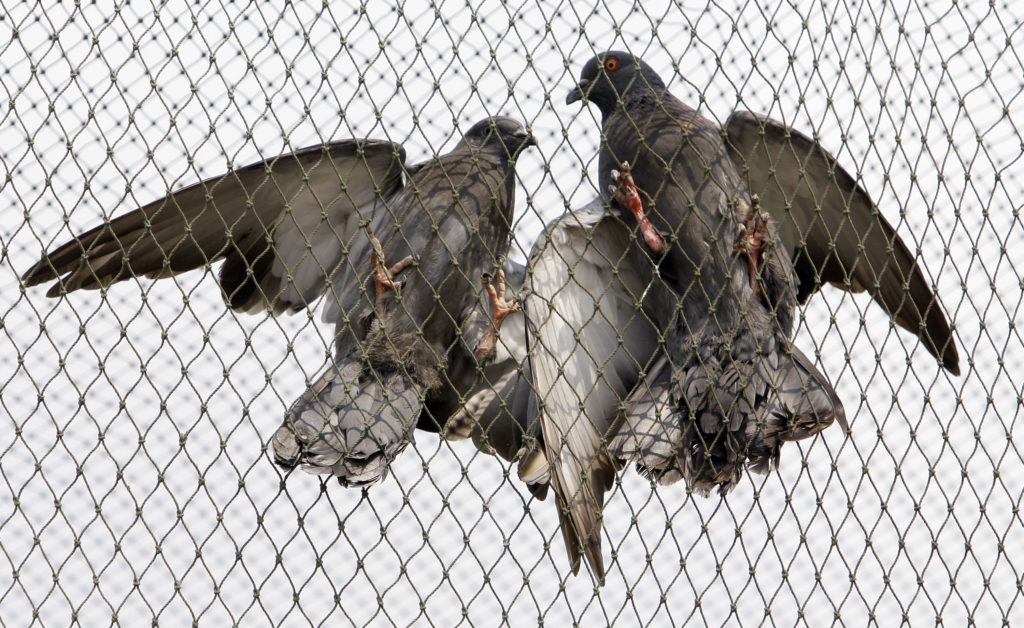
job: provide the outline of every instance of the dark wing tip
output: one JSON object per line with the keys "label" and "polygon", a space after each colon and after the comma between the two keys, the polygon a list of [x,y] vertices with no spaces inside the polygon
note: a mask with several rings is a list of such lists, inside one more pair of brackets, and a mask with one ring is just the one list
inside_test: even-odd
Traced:
{"label": "dark wing tip", "polygon": [[[82,261],[82,251],[86,250],[82,240],[78,236],[56,249],[46,254],[31,267],[21,275],[20,280],[25,288],[29,288],[53,281],[45,294],[49,298],[57,298],[77,289],[100,288],[101,282],[94,276],[100,267],[90,266]],[[67,282],[75,283],[71,288]]]}
{"label": "dark wing tip", "polygon": [[835,421],[838,422],[845,435],[849,435],[851,431],[846,414],[845,408],[834,389],[829,383],[828,388],[831,394],[831,398],[833,405],[833,416]]}
{"label": "dark wing tip", "polygon": [[38,261],[30,268],[21,275],[20,280],[25,287],[32,287],[57,278],[54,268],[50,263],[49,258],[44,256],[41,260]]}
{"label": "dark wing tip", "polygon": [[[925,277],[916,258],[855,178],[815,139],[767,116],[740,110],[730,116],[725,125],[725,139],[734,153],[743,158],[759,142],[764,142],[773,150],[788,145],[790,157],[806,160],[808,176],[801,178],[806,186],[816,180],[811,174],[812,168],[819,172],[817,180],[838,187],[840,203],[802,210],[794,205],[788,215],[806,240],[803,244],[789,241],[788,246],[803,247],[803,251],[792,251],[794,266],[799,279],[798,300],[802,303],[824,283],[832,283],[842,289],[851,290],[851,284],[867,290],[897,324],[918,336],[926,348],[944,368],[954,375],[959,375],[959,357],[947,319],[941,308],[937,295]],[[828,193],[820,189],[814,198],[826,199]],[[859,239],[865,246],[855,247]],[[856,238],[850,239],[851,228]],[[873,246],[877,242],[888,246]]]}
{"label": "dark wing tip", "polygon": [[[57,280],[67,273],[74,270],[80,263],[89,243],[95,240],[98,234],[108,226],[104,224],[89,231],[75,236],[68,241],[48,252],[44,252],[40,259],[22,274],[20,278],[25,287],[32,287],[50,281]],[[55,289],[60,293],[59,284],[51,288],[51,292]]]}
{"label": "dark wing tip", "polygon": [[[947,362],[945,357],[941,365],[951,374],[957,377],[961,375],[961,371],[959,366],[957,357],[955,356],[953,362]],[[956,354],[955,350],[953,353]]]}
{"label": "dark wing tip", "polygon": [[56,282],[50,286],[45,294],[46,298],[58,298],[66,293],[67,291],[63,284],[62,280]]}
{"label": "dark wing tip", "polygon": [[[959,355],[956,345],[948,326],[946,326],[944,334],[931,334],[932,342],[938,337],[944,339],[944,344],[940,353],[936,351],[932,351],[939,360],[940,364],[950,373],[956,377],[961,375]],[[932,347],[928,346],[930,352]]]}

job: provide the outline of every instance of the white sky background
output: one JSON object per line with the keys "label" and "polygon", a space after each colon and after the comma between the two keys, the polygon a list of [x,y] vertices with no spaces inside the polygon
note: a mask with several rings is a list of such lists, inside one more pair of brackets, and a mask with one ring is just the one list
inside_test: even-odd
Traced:
{"label": "white sky background", "polygon": [[[1022,13],[1009,4],[931,2],[802,6],[779,3],[644,2],[642,11],[620,4],[489,2],[350,9],[347,2],[321,3],[132,4],[116,13],[112,2],[48,8],[5,0],[0,25],[0,244],[0,423],[0,623],[57,625],[148,624],[154,614],[164,625],[430,623],[515,624],[586,622],[819,625],[833,621],[963,625],[970,614],[980,625],[1023,617],[1024,526],[1020,516],[1024,459],[1009,435],[1021,421],[1024,356],[1020,332],[1023,271],[1012,252],[1022,236]],[[108,291],[48,301],[40,288],[22,292],[17,277],[47,248],[77,231],[198,180],[282,151],[347,136],[380,137],[405,143],[413,162],[450,148],[456,135],[485,115],[510,114],[529,124],[541,145],[520,159],[515,247],[528,251],[543,222],[593,197],[597,133],[597,109],[562,104],[582,65],[595,51],[626,47],[659,69],[675,94],[721,121],[740,104],[815,134],[863,184],[920,258],[955,323],[964,376],[952,378],[906,333],[895,331],[871,300],[827,289],[807,306],[797,343],[815,353],[845,402],[854,433],[848,439],[837,429],[784,449],[780,473],[747,479],[727,499],[691,497],[679,485],[654,489],[629,470],[605,508],[608,584],[596,596],[589,575],[570,577],[552,502],[535,502],[500,461],[422,433],[384,483],[363,493],[301,474],[284,477],[262,448],[303,386],[323,365],[330,329],[302,314],[277,320],[226,313],[213,278],[196,271],[174,280],[127,282]]]}

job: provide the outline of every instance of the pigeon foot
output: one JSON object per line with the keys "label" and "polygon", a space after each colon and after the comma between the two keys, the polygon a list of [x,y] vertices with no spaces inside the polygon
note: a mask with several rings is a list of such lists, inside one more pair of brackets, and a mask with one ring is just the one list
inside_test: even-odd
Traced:
{"label": "pigeon foot", "polygon": [[477,358],[481,360],[485,359],[494,351],[497,333],[503,320],[507,315],[519,311],[520,306],[516,299],[506,299],[504,295],[506,291],[506,283],[500,260],[499,261],[498,268],[492,280],[492,276],[488,273],[483,274],[482,282],[490,298],[491,310],[490,324],[484,338],[474,352]]}
{"label": "pigeon foot", "polygon": [[656,254],[661,254],[664,249],[664,242],[661,236],[650,222],[645,213],[640,195],[630,171],[630,166],[628,162],[622,162],[621,170],[611,170],[611,176],[618,186],[609,186],[609,191],[613,199],[617,201],[629,210],[637,221],[642,235],[648,247]]}
{"label": "pigeon foot", "polygon": [[768,216],[759,207],[759,198],[756,194],[751,196],[751,210],[744,224],[740,225],[740,234],[734,246],[734,250],[746,259],[748,270],[750,286],[756,293],[759,299],[763,296],[762,292],[756,280],[762,254],[762,247],[767,231],[767,224]]}
{"label": "pigeon foot", "polygon": [[413,263],[413,257],[409,255],[390,267],[386,265],[385,258],[381,243],[375,236],[371,228],[366,225],[366,232],[373,249],[371,253],[372,278],[374,282],[376,295],[375,303],[378,313],[383,313],[384,301],[388,293],[392,292],[398,295],[401,286],[400,282],[395,281],[394,277]]}

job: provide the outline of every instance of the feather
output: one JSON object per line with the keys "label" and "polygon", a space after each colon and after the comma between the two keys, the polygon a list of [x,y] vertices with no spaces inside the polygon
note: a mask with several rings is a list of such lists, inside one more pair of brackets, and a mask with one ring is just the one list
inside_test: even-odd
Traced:
{"label": "feather", "polygon": [[746,112],[735,112],[727,121],[725,128],[730,155],[743,171],[751,191],[759,195],[762,205],[776,218],[782,241],[789,251],[800,282],[798,296],[802,303],[825,282],[851,292],[867,291],[897,324],[920,337],[925,347],[952,374],[959,375],[959,358],[950,328],[937,297],[909,250],[861,186],[814,140],[772,119]]}

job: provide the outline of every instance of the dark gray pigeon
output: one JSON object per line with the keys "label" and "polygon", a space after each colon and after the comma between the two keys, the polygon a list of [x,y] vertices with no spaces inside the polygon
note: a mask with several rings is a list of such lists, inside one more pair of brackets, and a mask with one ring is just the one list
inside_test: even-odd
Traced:
{"label": "dark gray pigeon", "polygon": [[[415,426],[438,432],[458,413],[450,438],[473,437],[482,449],[512,459],[521,445],[520,415],[511,414],[525,350],[525,326],[498,265],[507,252],[514,209],[514,166],[517,155],[535,142],[519,121],[497,116],[475,124],[449,153],[416,165],[406,165],[402,146],[379,140],[344,140],[275,157],[186,188],[80,235],[45,256],[22,276],[27,286],[57,279],[47,295],[100,287],[134,277],[164,277],[225,260],[218,276],[226,303],[237,311],[278,313],[302,310],[327,293],[324,320],[336,324],[335,360],[291,407],[285,422],[272,439],[276,459],[282,464],[335,475],[345,485],[361,485],[383,478],[392,459],[410,442]],[[466,413],[459,402],[468,396],[486,416]],[[498,324],[509,314],[508,337],[496,338]],[[487,428],[496,424],[494,443]]]}
{"label": "dark gray pigeon", "polygon": [[[866,195],[820,146],[773,121],[736,113],[727,125],[728,147],[722,129],[673,97],[653,69],[627,53],[609,52],[590,60],[566,102],[584,99],[597,104],[603,115],[599,180],[611,198],[559,219],[543,237],[550,245],[531,256],[533,284],[527,314],[538,330],[530,365],[537,395],[543,399],[540,422],[571,561],[576,570],[582,549],[600,582],[605,577],[600,546],[600,513],[617,465],[633,460],[644,473],[666,484],[683,478],[696,492],[727,491],[740,479],[743,467],[763,473],[777,463],[782,442],[810,437],[837,420],[846,427],[843,408],[830,384],[790,341],[796,304],[827,281],[849,290],[867,289],[895,320],[915,332],[948,369],[957,371],[957,357],[944,316],[912,257]],[[615,217],[602,210],[610,201]]]}

